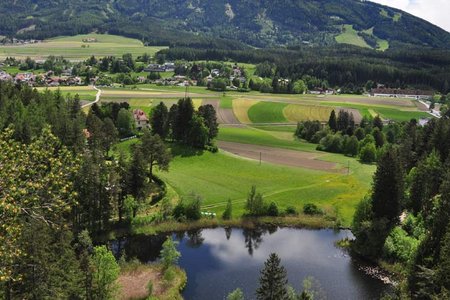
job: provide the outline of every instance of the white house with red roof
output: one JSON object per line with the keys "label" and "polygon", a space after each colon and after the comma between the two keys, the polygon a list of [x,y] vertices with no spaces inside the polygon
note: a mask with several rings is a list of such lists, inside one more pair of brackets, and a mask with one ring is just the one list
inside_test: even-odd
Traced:
{"label": "white house with red roof", "polygon": [[135,121],[135,125],[136,129],[141,130],[144,128],[150,128],[150,121],[148,117],[145,112],[140,109],[134,109],[133,112],[133,117]]}

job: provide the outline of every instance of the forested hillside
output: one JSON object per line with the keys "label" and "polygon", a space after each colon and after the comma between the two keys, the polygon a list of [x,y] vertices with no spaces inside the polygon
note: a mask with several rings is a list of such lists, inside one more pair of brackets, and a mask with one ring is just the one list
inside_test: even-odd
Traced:
{"label": "forested hillside", "polygon": [[231,0],[227,1],[217,0],[171,0],[167,1],[157,0],[75,0],[70,2],[58,0],[45,1],[41,0],[32,0],[18,1],[9,0],[0,2],[0,35],[28,38],[46,38],[64,34],[70,35],[95,31],[115,33],[140,38],[152,44],[166,45],[177,44],[196,46],[211,46],[233,48],[243,47],[229,39],[236,40],[244,44],[260,47],[299,44],[331,45],[337,42],[355,44],[375,49],[395,48],[405,44],[445,48],[450,48],[450,34],[434,25],[401,11],[365,1],[349,0],[337,0],[293,1],[283,0],[269,1]]}

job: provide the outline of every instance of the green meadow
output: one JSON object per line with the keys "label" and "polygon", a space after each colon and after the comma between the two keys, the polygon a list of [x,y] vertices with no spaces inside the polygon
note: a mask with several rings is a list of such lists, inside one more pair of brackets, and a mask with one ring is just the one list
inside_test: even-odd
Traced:
{"label": "green meadow", "polygon": [[[166,47],[147,47],[139,40],[112,35],[102,34],[88,34],[84,35],[79,35],[68,37],[59,37],[46,40],[41,43],[24,45],[10,46],[0,46],[0,60],[9,57],[15,57],[21,59],[28,57],[35,59],[44,59],[49,56],[64,56],[64,58],[71,60],[84,60],[93,55],[97,57],[112,56],[121,56],[126,53],[131,53],[135,57],[147,53],[152,56],[158,51]],[[84,42],[82,41],[89,38],[96,39],[96,42]]]}

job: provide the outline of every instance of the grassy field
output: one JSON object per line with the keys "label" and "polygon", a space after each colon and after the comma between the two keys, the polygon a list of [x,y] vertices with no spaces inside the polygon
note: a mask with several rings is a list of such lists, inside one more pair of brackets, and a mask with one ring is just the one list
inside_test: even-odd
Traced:
{"label": "grassy field", "polygon": [[[145,47],[141,41],[134,39],[111,35],[93,34],[81,35],[67,37],[60,37],[47,40],[41,43],[35,44],[15,46],[0,46],[0,60],[9,57],[14,57],[22,59],[28,57],[39,60],[44,59],[50,55],[57,56],[63,56],[67,59],[72,60],[84,60],[93,55],[97,57],[112,56],[121,56],[126,53],[131,53],[134,57],[147,53],[151,56],[165,47]],[[98,42],[84,43],[82,39],[95,38]]]}
{"label": "grassy field", "polygon": [[362,37],[359,36],[357,31],[353,28],[353,25],[343,25],[342,32],[342,33],[335,37],[336,42],[345,44],[349,44],[361,47],[370,48],[371,48],[365,41]]}
{"label": "grassy field", "polygon": [[284,115],[283,110],[289,105],[284,103],[268,102],[260,102],[248,108],[248,116],[252,123],[285,123],[288,121]]}
{"label": "grassy field", "polygon": [[283,112],[288,121],[293,122],[305,121],[309,120],[311,121],[315,120],[324,121],[328,121],[330,115],[333,109],[333,108],[328,106],[306,105],[291,105],[293,104],[287,106]]}
{"label": "grassy field", "polygon": [[78,87],[75,86],[71,87],[60,87],[54,88],[56,87],[44,88],[36,88],[40,91],[44,91],[46,90],[55,91],[60,90],[62,94],[67,95],[75,96],[77,94],[79,95],[81,100],[88,101],[94,101],[96,97],[97,91],[92,88],[93,87],[87,86],[80,86]]}
{"label": "grassy field", "polygon": [[[233,215],[237,217],[243,214],[246,196],[252,185],[255,185],[264,196],[267,201],[273,201],[277,203],[280,209],[284,209],[288,206],[294,206],[300,211],[305,203],[315,203],[331,214],[338,214],[344,225],[349,225],[356,205],[367,191],[369,187],[367,178],[360,177],[362,173],[354,173],[349,175],[332,173],[266,164],[260,166],[257,162],[240,158],[224,153],[213,154],[205,151],[202,155],[178,153],[171,164],[170,172],[158,174],[183,198],[193,194],[199,194],[203,199],[203,209],[221,214],[225,207],[227,199],[231,199],[233,203]],[[353,159],[352,162],[356,168],[368,168],[364,173],[372,172],[372,167],[361,165]]]}

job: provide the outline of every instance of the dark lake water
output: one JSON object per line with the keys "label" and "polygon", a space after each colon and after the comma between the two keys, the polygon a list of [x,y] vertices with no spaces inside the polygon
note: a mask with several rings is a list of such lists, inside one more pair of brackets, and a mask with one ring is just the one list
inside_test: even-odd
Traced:
{"label": "dark lake water", "polygon": [[[311,276],[314,288],[320,294],[320,298],[333,299],[377,299],[389,288],[379,280],[371,277],[360,271],[360,262],[352,258],[343,250],[336,247],[335,242],[346,237],[352,237],[351,232],[346,230],[314,230],[285,228],[279,229],[259,229],[255,230],[218,228],[175,234],[174,238],[179,241],[179,250],[182,255],[179,264],[188,274],[188,283],[183,294],[186,300],[204,300],[225,299],[228,293],[238,287],[243,290],[247,299],[255,299],[254,293],[258,285],[259,273],[270,253],[275,252],[280,256],[281,262],[287,270],[289,282],[297,291],[301,289],[303,280]],[[166,236],[149,236],[139,235],[112,242],[112,247],[116,254],[125,251],[128,258],[135,257],[144,262],[150,262],[156,260]]]}

